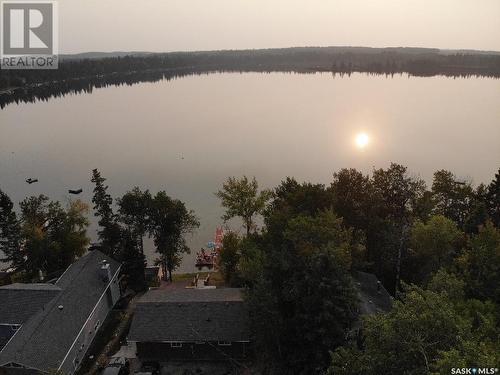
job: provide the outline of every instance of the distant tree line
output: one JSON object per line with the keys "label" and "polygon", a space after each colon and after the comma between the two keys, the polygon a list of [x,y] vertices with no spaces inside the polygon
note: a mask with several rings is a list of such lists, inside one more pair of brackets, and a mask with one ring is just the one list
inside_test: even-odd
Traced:
{"label": "distant tree line", "polygon": [[[253,336],[262,373],[279,374],[329,373],[334,374],[449,374],[452,367],[494,367],[500,360],[500,197],[500,169],[489,185],[474,186],[445,170],[435,172],[431,187],[427,188],[424,181],[408,174],[406,166],[392,164],[386,169],[375,169],[370,176],[353,169],[343,169],[335,173],[330,185],[303,183],[289,177],[270,192],[258,192],[257,183],[245,178],[230,178],[218,193],[226,210],[225,218],[240,216],[246,229],[250,216],[252,230],[244,237],[232,232],[225,235],[220,260],[222,273],[228,283],[246,288]],[[378,314],[363,319],[362,335],[355,341],[349,340],[349,333],[358,317],[357,297],[351,275],[359,271],[375,273],[395,298],[394,309],[389,314]],[[264,225],[257,231],[255,216],[263,215]],[[267,197],[264,207],[253,204],[259,196]]]}
{"label": "distant tree line", "polygon": [[0,70],[0,109],[10,103],[31,102],[74,93],[92,92],[94,88],[125,84],[130,85],[141,82],[150,82],[196,74],[206,74],[214,72],[294,72],[302,73],[329,72],[342,75],[357,72],[391,75],[404,73],[415,76],[427,76],[442,75],[454,77],[482,76],[496,78],[500,77],[500,55],[475,52],[445,53],[437,49],[411,48],[319,47],[230,51],[161,53],[111,57],[95,59],[65,59],[61,61],[57,70]]}

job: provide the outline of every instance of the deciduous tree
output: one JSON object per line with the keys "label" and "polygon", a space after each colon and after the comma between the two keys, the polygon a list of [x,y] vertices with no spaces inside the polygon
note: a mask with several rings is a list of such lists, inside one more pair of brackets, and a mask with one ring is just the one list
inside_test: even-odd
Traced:
{"label": "deciduous tree", "polygon": [[234,217],[241,217],[248,236],[254,225],[254,216],[262,213],[265,208],[266,203],[270,197],[270,192],[266,190],[258,191],[258,184],[255,177],[250,181],[245,175],[240,179],[233,177],[228,178],[221,189],[215,195],[221,199],[222,206],[227,210],[223,216],[223,220],[228,220]]}
{"label": "deciduous tree", "polygon": [[148,231],[153,238],[156,249],[160,256],[161,264],[166,272],[168,270],[169,279],[172,280],[172,271],[180,264],[181,254],[190,252],[185,240],[185,235],[193,232],[195,228],[199,227],[199,222],[192,210],[187,210],[184,203],[178,200],[170,198],[165,191],[160,191],[152,199],[149,211],[149,218]]}
{"label": "deciduous tree", "polygon": [[31,276],[37,275],[39,271],[50,273],[63,270],[69,266],[74,260],[85,252],[89,241],[86,235],[88,206],[84,203],[78,200],[70,202],[69,207],[65,211],[58,202],[52,202],[44,195],[28,197],[20,203],[23,242],[23,253],[25,257],[22,268]]}
{"label": "deciduous tree", "polygon": [[119,219],[127,228],[129,232],[135,237],[138,244],[139,250],[144,255],[144,248],[143,239],[147,231],[149,220],[149,214],[152,198],[149,190],[141,191],[138,187],[134,187],[133,189],[125,194],[117,200]]}
{"label": "deciduous tree", "polygon": [[451,265],[454,257],[457,256],[460,248],[460,241],[464,236],[458,228],[455,222],[441,215],[436,215],[431,217],[427,223],[416,221],[411,228],[410,239],[410,245],[411,249],[405,265],[405,272],[406,280],[422,285],[422,283],[427,282],[433,274],[442,267]]}

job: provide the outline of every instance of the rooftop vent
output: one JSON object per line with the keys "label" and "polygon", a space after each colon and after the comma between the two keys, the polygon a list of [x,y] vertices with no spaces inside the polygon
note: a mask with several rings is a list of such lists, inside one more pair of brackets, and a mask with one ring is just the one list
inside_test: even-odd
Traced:
{"label": "rooftop vent", "polygon": [[101,266],[99,271],[99,275],[100,279],[104,282],[109,282],[111,279],[111,273],[110,264],[105,260],[104,260],[101,262]]}

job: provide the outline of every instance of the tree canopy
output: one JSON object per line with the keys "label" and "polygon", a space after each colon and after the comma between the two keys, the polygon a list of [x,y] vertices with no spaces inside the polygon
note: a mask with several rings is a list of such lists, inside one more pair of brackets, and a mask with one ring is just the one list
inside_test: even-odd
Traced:
{"label": "tree canopy", "polygon": [[242,217],[247,236],[255,226],[254,216],[263,212],[266,204],[270,197],[270,193],[266,190],[258,192],[258,184],[255,177],[250,181],[245,175],[240,179],[233,177],[229,177],[223,185],[222,189],[217,192],[216,196],[220,198],[222,206],[227,210],[222,218],[226,221],[234,217]]}
{"label": "tree canopy", "polygon": [[156,249],[160,256],[159,262],[169,274],[169,279],[172,280],[172,272],[180,263],[182,254],[190,251],[185,240],[185,235],[191,233],[199,226],[199,222],[193,211],[187,209],[184,203],[168,196],[165,191],[160,191],[153,197],[150,205],[148,231],[153,238]]}

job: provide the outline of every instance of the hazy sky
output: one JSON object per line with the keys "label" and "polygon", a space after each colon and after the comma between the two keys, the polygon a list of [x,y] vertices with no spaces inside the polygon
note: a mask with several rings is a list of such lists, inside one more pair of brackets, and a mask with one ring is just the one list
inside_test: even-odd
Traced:
{"label": "hazy sky", "polygon": [[500,0],[59,0],[60,18],[60,53],[72,53],[90,51],[165,51],[231,49],[301,46],[353,45],[378,47],[391,46],[405,46],[492,50],[500,51]]}

